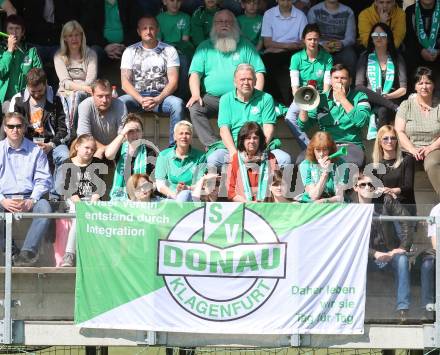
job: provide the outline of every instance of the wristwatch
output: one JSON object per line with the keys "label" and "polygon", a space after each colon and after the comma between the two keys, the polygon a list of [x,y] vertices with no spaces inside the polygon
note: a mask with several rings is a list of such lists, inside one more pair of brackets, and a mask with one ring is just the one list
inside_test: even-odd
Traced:
{"label": "wristwatch", "polygon": [[32,201],[32,202],[34,206],[37,202],[38,201],[34,198],[29,199]]}

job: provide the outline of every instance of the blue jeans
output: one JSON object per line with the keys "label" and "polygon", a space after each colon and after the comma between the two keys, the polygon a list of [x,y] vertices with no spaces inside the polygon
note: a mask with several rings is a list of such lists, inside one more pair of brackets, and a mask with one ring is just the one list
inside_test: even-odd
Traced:
{"label": "blue jeans", "polygon": [[[27,232],[21,251],[29,251],[37,254],[39,246],[41,241],[48,233],[50,223],[50,219],[46,218],[34,218]],[[39,213],[51,213],[52,211],[51,207],[48,201],[41,198],[33,207],[32,212]],[[4,222],[2,221],[0,224],[0,242],[4,251],[5,235]],[[0,212],[6,212],[3,207],[0,204]]]}
{"label": "blue jeans", "polygon": [[191,190],[183,190],[177,194],[175,201],[182,202],[189,202],[193,201],[192,198],[192,194]]}
{"label": "blue jeans", "polygon": [[435,265],[436,261],[434,256],[431,255],[424,258],[421,265],[420,275],[421,277],[421,304],[424,309],[428,303],[434,304],[435,302],[434,292],[435,288]]}
{"label": "blue jeans", "polygon": [[396,297],[397,299],[396,310],[408,310],[410,305],[410,282],[409,267],[409,263],[407,255],[403,254],[396,254],[389,263],[388,262],[384,268],[380,268],[375,262],[374,260],[369,259],[368,264],[368,270],[373,271],[383,270],[388,271],[393,271],[396,285],[395,285],[397,292]]}
{"label": "blue jeans", "polygon": [[[175,96],[171,95],[166,97],[162,103],[154,108],[152,112],[170,114],[169,143],[170,145],[174,144],[174,127],[177,122],[183,120],[184,116],[184,104],[183,100]],[[142,107],[132,96],[128,95],[124,95],[119,98],[126,106],[128,112],[139,112],[143,111]],[[140,93],[144,97],[153,97],[158,95],[158,93]]]}
{"label": "blue jeans", "polygon": [[302,151],[306,149],[310,141],[310,140],[306,133],[301,130],[298,125],[297,121],[299,113],[299,108],[293,101],[289,108],[285,118],[286,123],[291,131],[301,150]]}
{"label": "blue jeans", "polygon": [[[213,167],[220,168],[224,164],[229,163],[229,154],[227,149],[217,149],[207,157],[207,167]],[[283,168],[291,163],[291,158],[289,154],[280,149],[275,149],[270,152],[275,156],[275,157],[280,168]]]}

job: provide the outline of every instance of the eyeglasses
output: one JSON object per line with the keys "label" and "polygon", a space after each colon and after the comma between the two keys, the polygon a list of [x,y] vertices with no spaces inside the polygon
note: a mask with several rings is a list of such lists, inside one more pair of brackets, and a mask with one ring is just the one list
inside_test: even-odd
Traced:
{"label": "eyeglasses", "polygon": [[356,185],[357,186],[361,188],[365,188],[367,187],[369,189],[373,189],[374,187],[372,183],[370,182],[363,182]]}
{"label": "eyeglasses", "polygon": [[387,33],[383,32],[373,32],[371,35],[372,38],[379,38],[379,37],[383,38],[387,38]]}
{"label": "eyeglasses", "polygon": [[150,182],[146,182],[136,188],[135,191],[135,192],[139,193],[140,192],[147,192],[153,189],[154,185]]}
{"label": "eyeglasses", "polygon": [[397,137],[395,136],[384,136],[383,138],[382,136],[382,141],[385,142],[392,142],[397,141]]}
{"label": "eyeglasses", "polygon": [[15,127],[18,130],[22,129],[23,125],[21,124],[6,124],[6,126],[8,129],[13,130]]}

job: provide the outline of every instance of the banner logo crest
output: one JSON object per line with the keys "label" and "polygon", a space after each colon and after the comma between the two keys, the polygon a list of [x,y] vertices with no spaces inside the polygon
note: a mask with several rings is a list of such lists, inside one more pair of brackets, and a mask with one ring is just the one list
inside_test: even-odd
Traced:
{"label": "banner logo crest", "polygon": [[280,242],[275,232],[267,221],[255,212],[247,208],[242,203],[206,203],[204,207],[191,212],[182,219],[173,229],[166,240],[160,240],[158,244],[158,275],[163,276],[168,291],[176,302],[189,313],[203,319],[213,321],[229,321],[245,317],[258,309],[270,298],[280,279],[286,277],[286,255],[287,243]]}

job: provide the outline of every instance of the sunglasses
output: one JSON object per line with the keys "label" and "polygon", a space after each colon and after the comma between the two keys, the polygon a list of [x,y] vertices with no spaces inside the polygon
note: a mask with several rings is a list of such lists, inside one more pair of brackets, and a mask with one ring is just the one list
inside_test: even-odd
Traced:
{"label": "sunglasses", "polygon": [[384,136],[383,138],[382,136],[382,141],[384,142],[388,142],[388,141],[392,142],[397,141],[397,137],[395,136]]}
{"label": "sunglasses", "polygon": [[387,33],[383,32],[373,32],[371,35],[372,38],[377,38],[381,37],[383,38],[387,38]]}
{"label": "sunglasses", "polygon": [[136,188],[135,191],[136,192],[147,192],[153,189],[154,187],[154,185],[150,182],[146,182]]}
{"label": "sunglasses", "polygon": [[374,188],[374,187],[372,183],[370,182],[364,182],[357,184],[358,187],[363,188],[369,187],[367,188],[372,189]]}
{"label": "sunglasses", "polygon": [[18,129],[22,129],[23,125],[21,124],[6,124],[6,127],[11,130],[15,129],[14,128]]}

